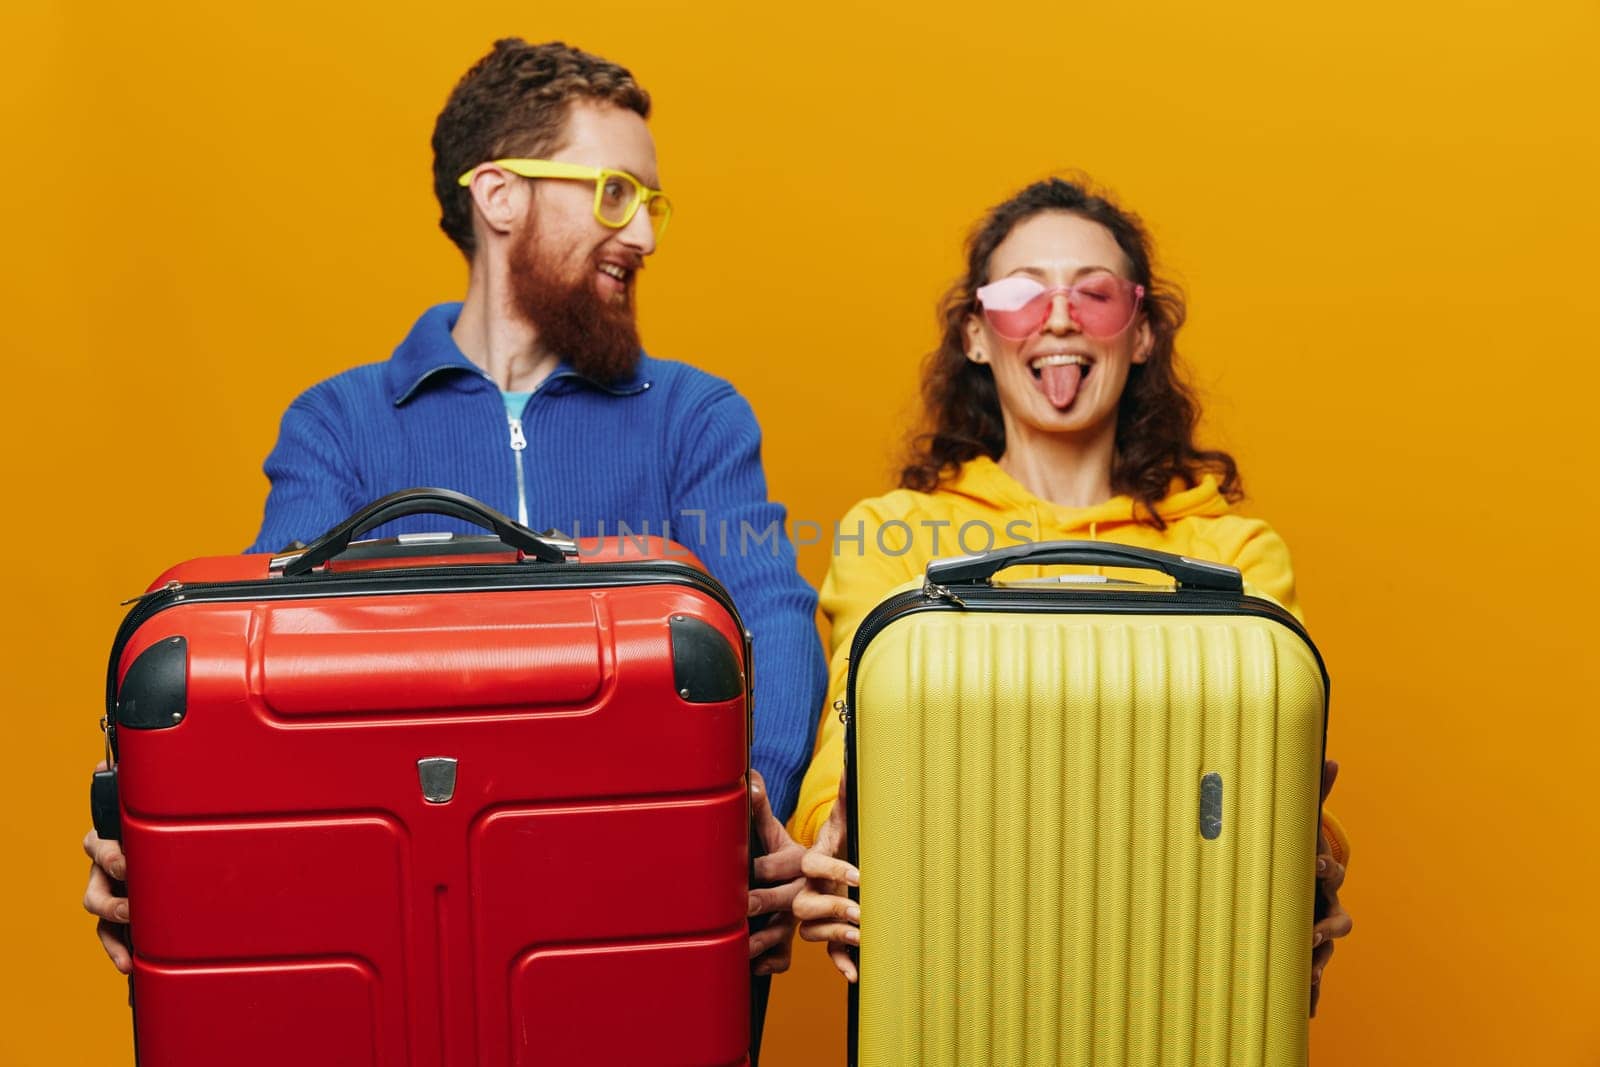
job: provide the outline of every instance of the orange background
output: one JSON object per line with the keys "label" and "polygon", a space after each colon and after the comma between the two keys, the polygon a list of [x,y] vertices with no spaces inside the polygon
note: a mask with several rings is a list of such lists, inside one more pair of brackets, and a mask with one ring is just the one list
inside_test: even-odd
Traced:
{"label": "orange background", "polygon": [[[762,418],[771,488],[796,517],[829,523],[858,498],[881,491],[962,234],[984,208],[1030,178],[1083,167],[1145,215],[1193,307],[1181,344],[1207,393],[1210,436],[1240,456],[1255,513],[1270,517],[1294,548],[1304,602],[1335,679],[1330,749],[1346,766],[1335,797],[1357,849],[1345,898],[1357,928],[1335,957],[1314,1039],[1317,1064],[1600,1063],[1596,997],[1595,691],[1595,446],[1596,52],[1600,13],[1593,0],[1439,3],[874,6],[826,3],[767,9],[613,0],[603,4],[311,4],[64,4],[10,10],[3,49],[5,373],[5,697],[0,1064],[129,1063],[124,993],[80,911],[88,767],[98,755],[102,660],[125,598],[174,560],[242,547],[254,535],[266,486],[258,470],[287,401],[313,381],[388,353],[423,306],[461,293],[463,264],[435,227],[427,136],[451,84],[497,35],[562,38],[625,62],[655,95],[662,172],[679,210],[641,289],[648,346],[733,379]],[[844,991],[811,949],[775,992],[767,1065],[842,1063]],[[826,553],[805,550],[804,574],[820,581]]]}

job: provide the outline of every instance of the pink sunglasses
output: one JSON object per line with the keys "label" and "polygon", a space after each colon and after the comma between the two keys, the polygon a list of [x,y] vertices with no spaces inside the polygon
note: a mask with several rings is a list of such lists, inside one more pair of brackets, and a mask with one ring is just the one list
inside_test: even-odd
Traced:
{"label": "pink sunglasses", "polygon": [[1080,279],[1070,286],[1048,287],[1032,277],[1021,275],[1009,276],[977,289],[976,296],[986,319],[995,332],[1010,340],[1024,340],[1040,330],[1049,319],[1054,298],[1058,294],[1066,294],[1070,318],[1085,335],[1098,340],[1108,340],[1120,334],[1132,323],[1145,293],[1143,286],[1102,270]]}

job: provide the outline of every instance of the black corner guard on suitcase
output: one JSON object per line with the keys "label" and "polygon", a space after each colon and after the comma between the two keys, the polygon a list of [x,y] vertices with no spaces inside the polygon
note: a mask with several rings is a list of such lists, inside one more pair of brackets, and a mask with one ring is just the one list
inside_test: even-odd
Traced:
{"label": "black corner guard on suitcase", "polygon": [[718,630],[704,620],[684,615],[673,615],[669,622],[675,688],[681,698],[690,703],[715,703],[735,699],[744,693],[745,685],[737,653]]}
{"label": "black corner guard on suitcase", "polygon": [[119,728],[146,730],[171,728],[181,722],[186,712],[187,699],[188,647],[185,637],[177,636],[159,641],[140,654],[129,667],[117,692],[115,707],[115,722]]}
{"label": "black corner guard on suitcase", "polygon": [[1156,570],[1171,576],[1181,587],[1239,594],[1243,589],[1241,573],[1235,568],[1158,551],[1092,541],[1061,540],[1025,544],[973,555],[934,560],[926,568],[926,581],[941,586],[988,584],[996,573],[1008,567],[1022,565],[1081,565]]}
{"label": "black corner guard on suitcase", "polygon": [[525,555],[546,563],[564,563],[576,552],[575,546],[544,537],[472,497],[451,490],[435,488],[415,488],[400,491],[379,499],[326,532],[300,554],[285,561],[282,573],[289,577],[306,574],[344,552],[353,540],[367,532],[390,521],[416,514],[442,514],[463,520],[488,530],[509,547],[521,550]]}

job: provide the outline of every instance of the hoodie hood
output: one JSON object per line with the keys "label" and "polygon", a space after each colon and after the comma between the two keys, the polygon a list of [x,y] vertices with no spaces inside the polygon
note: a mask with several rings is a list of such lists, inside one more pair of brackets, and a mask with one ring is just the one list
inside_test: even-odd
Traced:
{"label": "hoodie hood", "polygon": [[[1133,497],[1119,495],[1097,505],[1079,508],[1061,506],[1034,495],[986,456],[966,462],[955,479],[941,487],[942,492],[962,497],[981,508],[998,513],[1023,515],[1032,519],[1038,528],[1087,532],[1093,538],[1103,531],[1122,525],[1136,525]],[[1221,492],[1214,476],[1207,474],[1193,488],[1187,488],[1177,481],[1168,496],[1156,504],[1155,511],[1168,522],[1191,517],[1214,517],[1228,514],[1233,509]]]}

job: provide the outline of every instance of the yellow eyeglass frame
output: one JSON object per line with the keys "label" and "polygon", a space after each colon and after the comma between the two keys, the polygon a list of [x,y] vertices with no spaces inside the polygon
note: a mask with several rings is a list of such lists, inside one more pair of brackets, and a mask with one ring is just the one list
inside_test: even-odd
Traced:
{"label": "yellow eyeglass frame", "polygon": [[[496,159],[475,166],[460,176],[458,184],[464,187],[469,186],[472,178],[482,166],[492,165],[530,179],[545,178],[594,182],[595,191],[593,209],[596,220],[610,229],[622,229],[632,221],[640,206],[644,205],[657,239],[664,233],[672,212],[671,200],[660,190],[649,188],[633,175],[625,171],[550,160],[519,158]],[[618,179],[629,184],[634,189],[634,196],[620,221],[610,221],[602,212],[607,179]]]}

